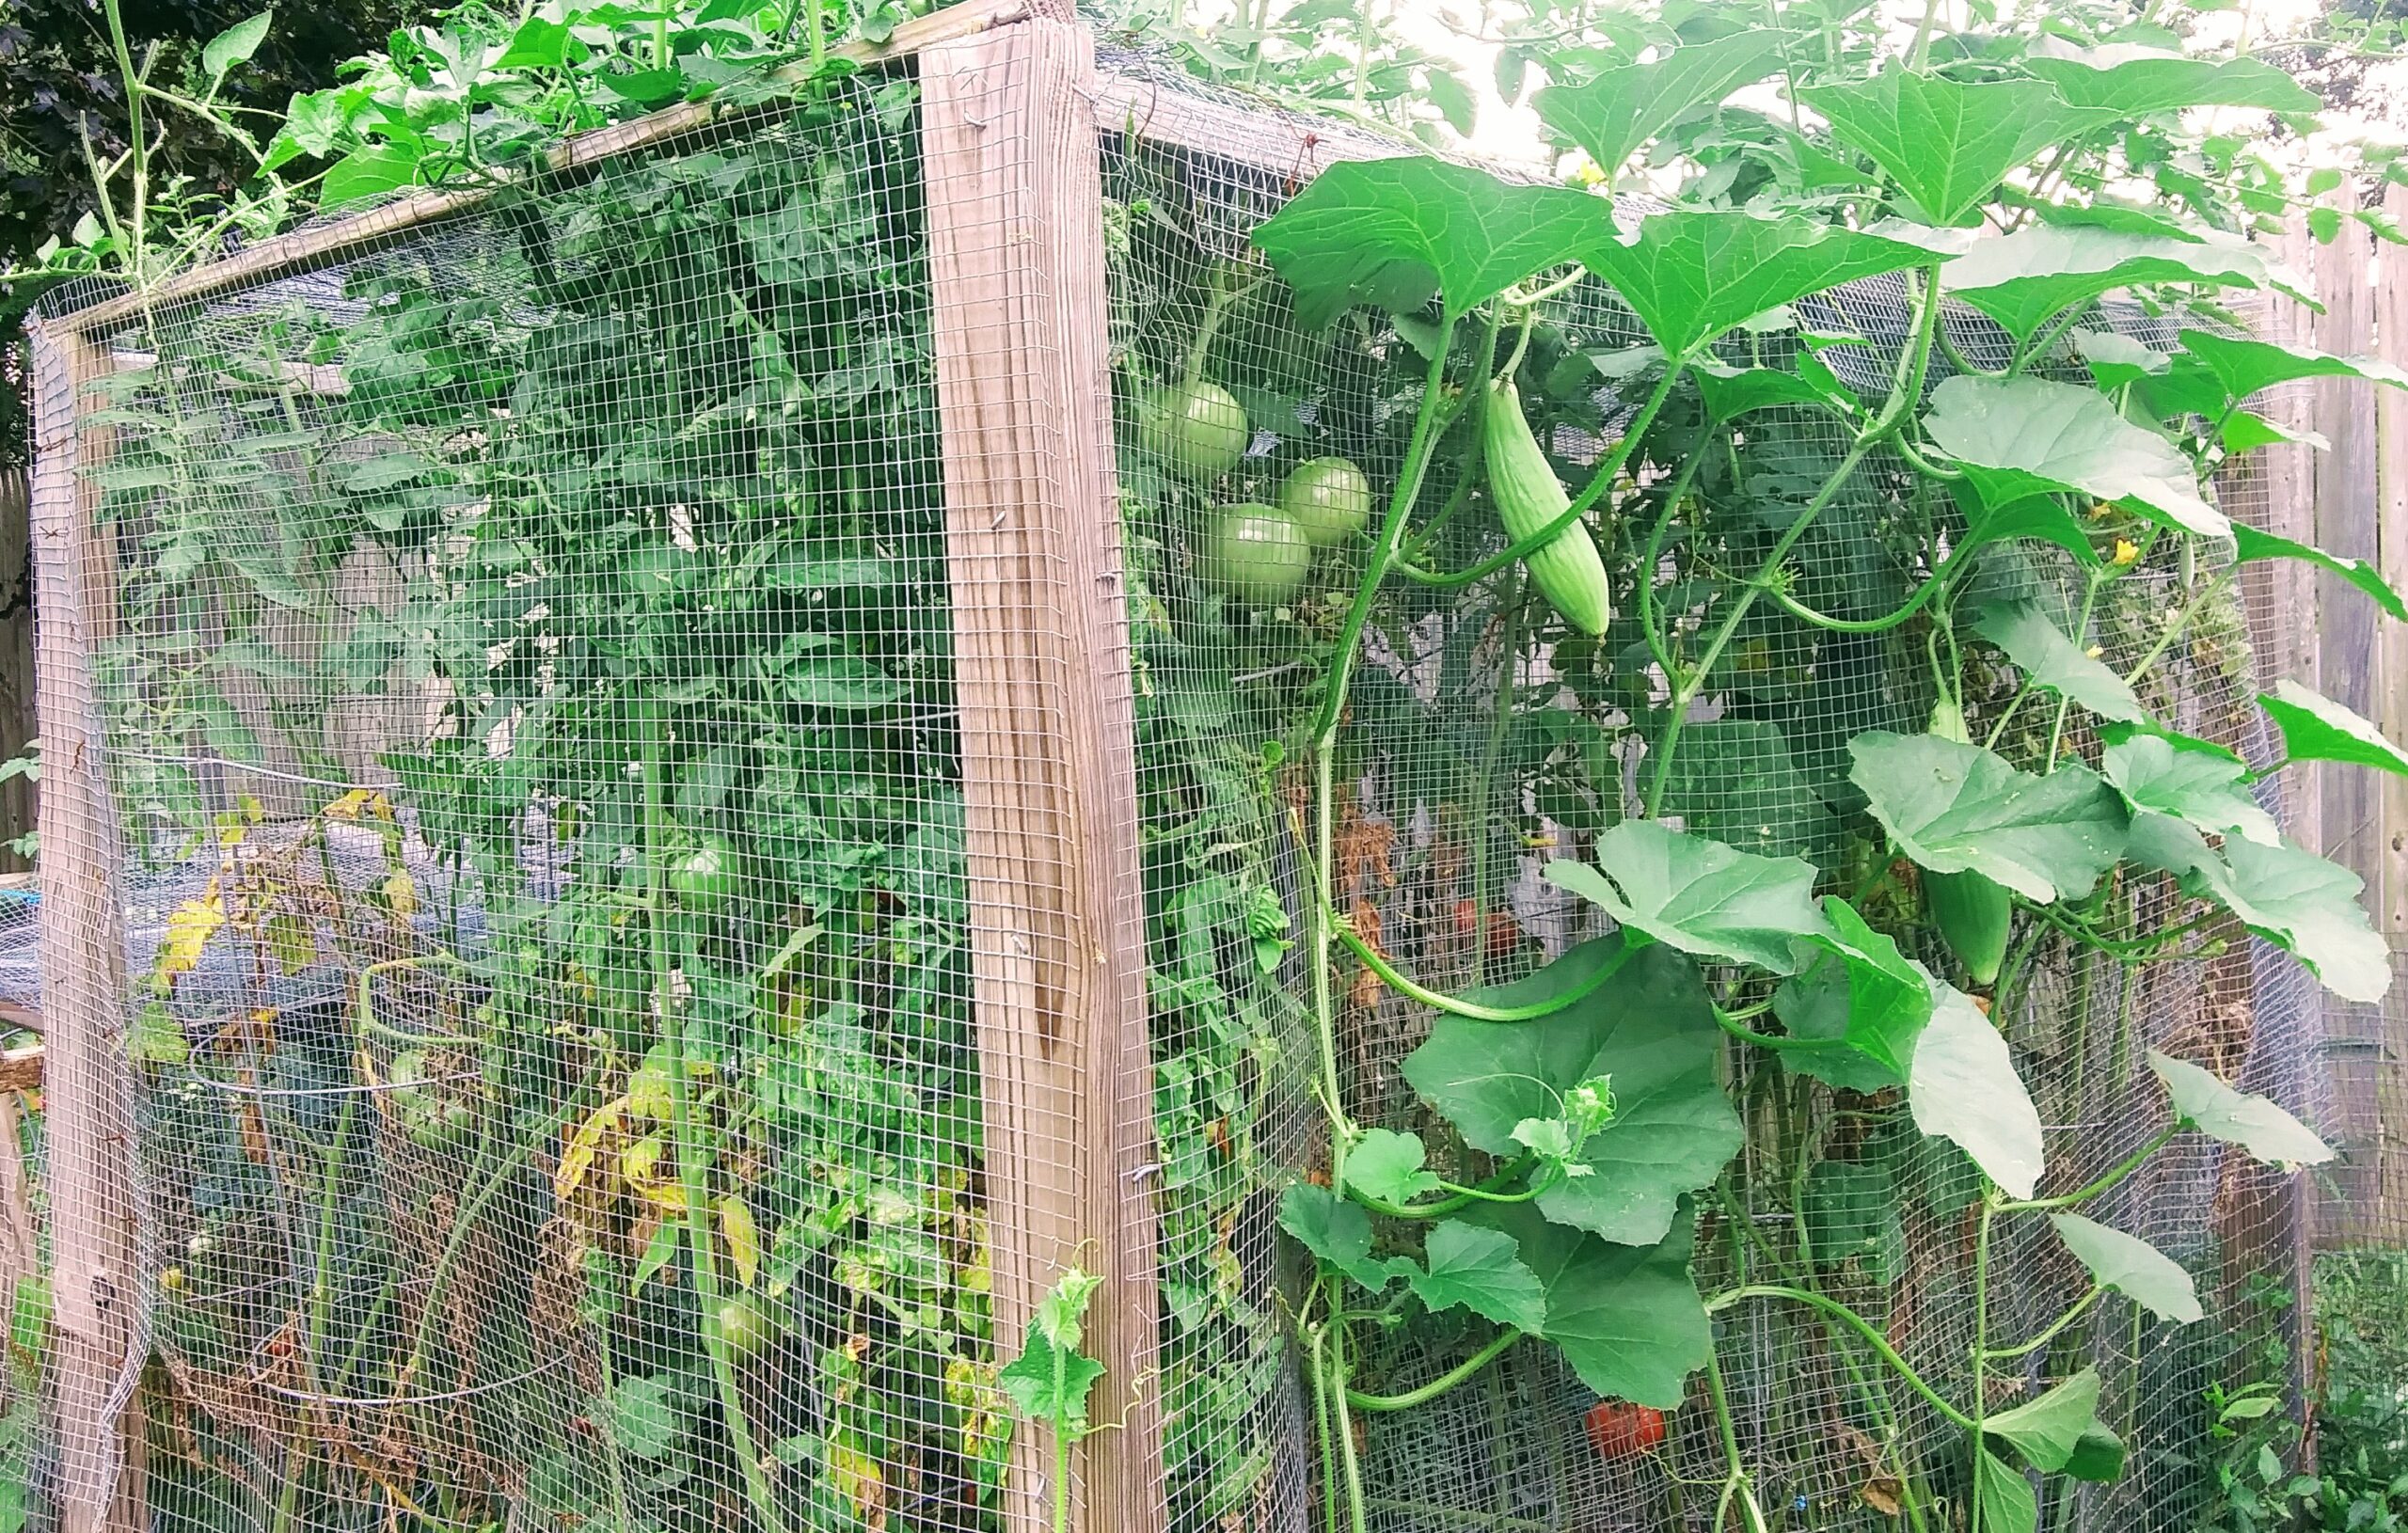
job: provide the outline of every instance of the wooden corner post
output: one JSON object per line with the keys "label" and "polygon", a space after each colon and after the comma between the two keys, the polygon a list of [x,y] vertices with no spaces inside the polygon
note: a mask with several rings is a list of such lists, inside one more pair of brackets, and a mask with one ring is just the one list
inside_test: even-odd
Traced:
{"label": "wooden corner post", "polygon": [[118,1533],[144,1527],[138,1423],[130,1390],[143,1361],[135,1351],[140,1290],[132,1162],[133,1106],[124,1051],[124,956],[118,891],[118,828],[103,768],[94,656],[114,627],[115,570],[97,516],[97,497],[81,471],[100,457],[105,435],[80,426],[80,391],[100,367],[98,347],[85,335],[30,326],[36,456],[29,513],[37,608],[37,688],[42,765],[38,814],[42,895],[39,926],[46,1049],[47,1200],[56,1333],[50,1385],[58,1440],[57,1502],[63,1533]]}
{"label": "wooden corner post", "polygon": [[[1035,1304],[1072,1264],[1104,1277],[1088,1315],[1085,1350],[1106,1366],[1089,1407],[1099,1426],[1073,1458],[1072,1526],[1085,1533],[1149,1533],[1163,1526],[1158,1411],[1149,1367],[1156,1349],[1152,1211],[1141,1177],[1150,1139],[1143,910],[1128,639],[1111,435],[1108,324],[1092,44],[1083,26],[1039,16],[920,55],[931,285],[964,781],[996,1356],[1017,1356]],[[1051,1526],[1053,1443],[1045,1428],[1023,1426],[1014,1437],[1006,1525],[1032,1533]]]}

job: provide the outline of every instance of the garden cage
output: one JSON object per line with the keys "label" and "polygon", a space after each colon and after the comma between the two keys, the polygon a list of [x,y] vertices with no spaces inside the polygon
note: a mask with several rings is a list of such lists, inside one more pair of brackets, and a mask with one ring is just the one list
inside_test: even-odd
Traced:
{"label": "garden cage", "polygon": [[[1390,483],[1419,386],[1427,328],[1366,308],[1308,327],[1248,236],[1325,166],[1417,150],[1187,82],[1024,0],[975,0],[913,22],[808,85],[678,108],[568,141],[534,179],[404,198],[249,248],[141,294],[70,292],[35,326],[48,1220],[57,1320],[34,1495],[68,1527],[1037,1529],[1067,1516],[1093,1533],[1304,1533],[1326,1493],[1291,1309],[1301,1257],[1276,1235],[1283,1190],[1325,1175],[1303,948],[1298,746],[1332,615],[1305,546],[1231,575],[1228,514],[1306,459],[1343,455]],[[1652,684],[1616,639],[1558,640],[1513,565],[1459,588],[1401,587],[1371,614],[1335,835],[1352,925],[1434,987],[1508,978],[1585,929],[1536,864],[1632,814],[1624,721]],[[1878,1319],[1883,1344],[1944,1373],[1971,1345],[1962,1171],[1868,1100],[1730,1059],[1644,962],[1616,1004],[1661,1035],[1616,1081],[1625,1114],[1715,1071],[1742,1071],[1746,1144],[1720,1181],[1658,1211],[1631,1282],[1683,1282],[1774,1248]],[[1525,1350],[1421,1410],[1358,1423],[1372,1525],[1403,1530],[1703,1528],[1715,1518],[1712,1418],[1685,1407],[1643,1448],[1569,1365]],[[2283,1319],[2252,1287],[2297,1278],[2292,1187],[2214,1143],[2184,1141],[2115,1193],[2107,1218],[2184,1260],[2220,1323],[2178,1329],[2110,1294],[2077,1344],[2106,1379],[2133,1472],[2051,1501],[2049,1527],[2188,1529],[2206,1484],[2200,1392]],[[2122,1162],[2164,1118],[2144,1052],[2158,1046],[2301,1106],[2314,983],[2273,948],[2242,940],[2222,956],[2146,971],[2042,958],[2007,1018],[2068,1178]],[[1813,635],[1770,608],[1746,626],[1659,809],[1749,851],[1851,857],[1848,737],[1929,715],[1915,631]],[[1865,1340],[1810,1309],[1759,1307],[1720,1320],[1738,1443],[1782,1528],[1888,1527],[1945,1424],[1868,1365]],[[1552,453],[1592,464],[1633,419],[1645,332],[1593,281],[1562,292]],[[1798,600],[1869,617],[1910,589],[1894,481],[1872,461],[1796,559]],[[1070,1271],[1098,1274],[1084,1346],[1103,1367],[1067,1477],[997,1381]],[[2248,603],[2233,597],[2152,682],[2170,720],[2259,758]],[[1345,1001],[1339,1089],[1361,1122],[1414,1127],[1429,1011],[1372,988]],[[1877,277],[1814,295],[1731,345],[1779,351],[1811,329],[1843,382],[1877,384],[1905,339],[1905,286]],[[1775,498],[1830,468],[1846,444],[1804,409],[1769,408],[1729,467]],[[1362,1379],[1404,1392],[1480,1351],[1490,1333],[1457,1312],[1373,1330]],[[1164,436],[1149,399],[1208,357],[1252,430]],[[2004,1241],[2018,1321],[2042,1322],[2080,1289],[2062,1249]],[[2003,600],[2065,601],[2053,551],[2011,547],[1984,575]],[[2180,316],[2110,304],[2099,328],[2167,350]],[[2102,644],[2136,655],[2156,633],[2144,599],[2099,614]],[[2264,486],[2234,469],[2221,504],[2245,521]],[[1950,308],[1952,345],[1982,356],[1986,320]],[[1761,528],[1666,557],[1712,562]]]}

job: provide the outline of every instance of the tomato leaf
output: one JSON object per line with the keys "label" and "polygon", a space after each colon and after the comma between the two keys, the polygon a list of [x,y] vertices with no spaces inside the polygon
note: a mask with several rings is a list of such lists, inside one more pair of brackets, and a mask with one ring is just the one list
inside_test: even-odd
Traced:
{"label": "tomato leaf", "polygon": [[1694,1211],[1682,1208],[1660,1241],[1645,1245],[1616,1244],[1545,1218],[1526,1205],[1490,1206],[1469,1216],[1474,1222],[1505,1232],[1516,1241],[1525,1266],[1537,1276],[1545,1292],[1545,1338],[1557,1346],[1584,1383],[1598,1394],[1668,1411],[1679,1407],[1686,1396],[1688,1376],[1706,1366],[1712,1346],[1711,1328],[1689,1271],[1696,1228]]}
{"label": "tomato leaf", "polygon": [[1871,80],[1801,89],[1803,102],[1827,119],[1838,139],[1870,156],[1930,222],[1947,227],[1962,223],[2009,172],[2028,164],[2040,151],[2117,119],[2117,111],[2071,106],[2047,86],[2036,82],[1961,83],[1893,66]]}
{"label": "tomato leaf", "polygon": [[2375,725],[2349,708],[2286,678],[2278,683],[2273,694],[2259,694],[2259,705],[2276,724],[2283,736],[2289,759],[2295,761],[2322,760],[2368,766],[2400,775],[2408,775],[2408,753],[2385,737]]}
{"label": "tomato leaf", "polygon": [[2005,1039],[1967,996],[1936,979],[1929,981],[1934,1004],[1930,1019],[1917,1040],[1908,1090],[1913,1121],[1923,1134],[1948,1139],[1962,1148],[1989,1179],[2015,1198],[2032,1198],[2043,1167],[2043,1137],[2039,1116],[2016,1069]]}
{"label": "tomato leaf", "polygon": [[1553,86],[1537,93],[1532,103],[1545,124],[1580,145],[1610,180],[1631,154],[1691,110],[1719,102],[1738,88],[1762,79],[1779,68],[1784,34],[1766,28],[1749,28],[1711,41],[1679,47],[1655,61],[1601,70],[1581,86]]}
{"label": "tomato leaf", "polygon": [[1774,1009],[1791,1037],[1829,1041],[1833,1047],[1777,1050],[1783,1067],[1846,1089],[1872,1092],[1907,1084],[1918,1039],[1933,1010],[1933,996],[1923,973],[1900,955],[1893,939],[1869,927],[1848,903],[1830,895],[1823,903],[1831,929],[1830,935],[1808,940],[1819,950],[1808,964],[1775,991]]}
{"label": "tomato leaf", "polygon": [[1939,448],[1957,461],[1987,504],[2003,505],[2036,492],[2066,489],[2121,505],[2172,528],[2206,536],[2230,536],[2231,522],[2201,498],[2190,462],[2166,439],[2127,419],[2097,388],[2028,377],[1992,378],[1959,375],[1948,378],[1935,387],[1924,427]]}
{"label": "tomato leaf", "polygon": [[1347,1152],[1344,1174],[1349,1190],[1380,1201],[1402,1205],[1439,1188],[1439,1179],[1423,1167],[1427,1149],[1419,1136],[1381,1129],[1370,1129]]}
{"label": "tomato leaf", "polygon": [[2186,240],[2041,222],[2000,238],[1983,240],[1943,270],[1942,284],[1951,295],[1995,319],[2020,345],[2066,309],[2087,306],[2113,290],[2143,283],[2183,283],[2256,288],[2271,285],[2266,257],[2242,240]]}
{"label": "tomato leaf", "polygon": [[2021,600],[1983,608],[1973,623],[1974,631],[2000,648],[2036,685],[2063,695],[2101,718],[2125,721],[2144,720],[2147,716],[2129,684],[2063,633],[2034,600]]}
{"label": "tomato leaf", "polygon": [[1321,328],[1355,303],[1409,313],[1437,294],[1447,314],[1458,317],[1517,281],[1576,260],[1581,248],[1611,231],[1611,206],[1601,198],[1565,188],[1510,185],[1484,172],[1425,157],[1333,165],[1254,232],[1254,241],[1296,292],[1298,320],[1308,328]]}
{"label": "tomato leaf", "polygon": [[1462,1306],[1501,1325],[1536,1335],[1545,1326],[1545,1292],[1537,1275],[1522,1260],[1516,1241],[1505,1232],[1449,1218],[1432,1227],[1426,1245],[1428,1267],[1409,1273],[1409,1286],[1433,1312]]}
{"label": "tomato leaf", "polygon": [[1691,955],[1755,965],[1777,973],[1792,973],[1799,961],[1791,949],[1794,941],[1828,929],[1811,899],[1815,869],[1798,859],[1757,857],[1703,837],[1687,835],[1651,822],[1624,820],[1597,838],[1594,866],[1561,859],[1546,865],[1547,880],[1597,905],[1622,925]]}
{"label": "tomato leaf", "polygon": [[2128,815],[2118,797],[2088,769],[2068,765],[2044,777],[2022,773],[1985,748],[1927,735],[1907,735],[1873,731],[1859,735],[1849,743],[1855,763],[1850,779],[1868,795],[1870,810],[1917,864],[1937,872],[1975,871],[2040,904],[2087,893],[2122,853]]}
{"label": "tomato leaf", "polygon": [[1664,212],[1643,218],[1635,233],[1618,237],[1608,226],[1596,230],[1576,253],[1588,269],[1610,284],[1670,356],[1685,359],[1717,336],[1766,310],[1849,280],[1926,263],[1930,255],[1913,245],[1798,216],[1764,217],[1743,212]]}
{"label": "tomato leaf", "polygon": [[2152,1049],[2148,1057],[2151,1068],[2166,1085],[2178,1121],[2223,1142],[2242,1148],[2259,1161],[2287,1170],[2331,1161],[2337,1152],[2289,1112],[2263,1096],[2240,1092],[2201,1067]]}
{"label": "tomato leaf", "polygon": [[1628,1245],[1653,1245],[1671,1225],[1679,1194],[1708,1185],[1741,1145],[1741,1125],[1716,1074],[1722,1035],[1713,1022],[1694,967],[1660,946],[1633,952],[1614,976],[1573,1005],[1535,1020],[1500,1026],[1441,1014],[1426,1041],[1404,1061],[1404,1078],[1478,1149],[1505,1157],[1522,1152],[1514,1131],[1526,1120],[1557,1118],[1573,1089],[1600,1076],[1609,1077],[1616,1111],[1578,1151],[1589,1175],[1572,1177],[1541,1196],[1536,1205],[1546,1217]]}
{"label": "tomato leaf", "polygon": [[2192,1277],[2184,1269],[2146,1241],[2076,1214],[2055,1211],[2049,1216],[2059,1236],[2100,1286],[2119,1291],[2162,1320],[2176,1323],[2190,1323],[2205,1318]]}

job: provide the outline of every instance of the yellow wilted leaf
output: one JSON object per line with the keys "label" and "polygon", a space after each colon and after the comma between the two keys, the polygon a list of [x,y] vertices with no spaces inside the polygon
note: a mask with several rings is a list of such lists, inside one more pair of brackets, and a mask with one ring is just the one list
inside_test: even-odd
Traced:
{"label": "yellow wilted leaf", "polygon": [[209,939],[226,923],[219,881],[214,877],[199,897],[182,902],[167,915],[164,938],[157,953],[155,968],[160,974],[170,976],[194,970]]}
{"label": "yellow wilted leaf", "polygon": [[397,916],[407,918],[415,914],[419,907],[418,893],[413,880],[406,871],[396,871],[386,878],[379,888],[388,906]]}
{"label": "yellow wilted leaf", "polygon": [[264,935],[268,945],[283,972],[288,974],[296,973],[315,961],[316,954],[310,924],[288,912],[275,915],[265,925]]}
{"label": "yellow wilted leaf", "polygon": [[740,1195],[727,1193],[717,1200],[721,1232],[741,1285],[749,1288],[754,1285],[760,1269],[761,1252],[758,1227],[749,1207]]}
{"label": "yellow wilted leaf", "polygon": [[245,820],[253,825],[264,822],[265,814],[263,803],[254,795],[246,792],[237,795],[237,807]]}
{"label": "yellow wilted leaf", "polygon": [[381,820],[392,820],[393,813],[389,802],[381,791],[368,788],[355,788],[326,805],[323,813],[329,818],[357,820],[364,815]]}
{"label": "yellow wilted leaf", "polygon": [[573,1196],[589,1174],[604,1138],[617,1128],[626,1112],[627,1099],[623,1096],[600,1106],[576,1131],[562,1154],[554,1180],[556,1199],[565,1202]]}
{"label": "yellow wilted leaf", "polygon": [[839,1493],[851,1502],[858,1519],[873,1533],[881,1533],[887,1524],[887,1489],[878,1462],[849,1443],[839,1443],[831,1453],[831,1466]]}

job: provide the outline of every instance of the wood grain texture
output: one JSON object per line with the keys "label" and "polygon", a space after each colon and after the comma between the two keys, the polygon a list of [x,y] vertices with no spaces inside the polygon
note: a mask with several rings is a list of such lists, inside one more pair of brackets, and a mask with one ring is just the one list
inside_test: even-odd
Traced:
{"label": "wood grain texture", "polygon": [[[154,285],[146,294],[127,293],[59,318],[51,326],[96,333],[133,319],[148,308],[188,301],[360,256],[398,242],[432,223],[474,211],[492,198],[495,187],[481,185],[458,189],[425,189],[359,213],[276,237],[227,259],[186,272]],[[547,179],[575,178],[620,157],[684,136],[730,131],[757,117],[752,109],[725,110],[708,101],[677,105],[567,138],[546,155],[542,176]],[[847,42],[829,49],[831,56],[865,66],[908,58],[925,49],[1018,21],[1037,8],[1037,0],[961,0],[896,26],[884,43]],[[777,80],[800,80],[809,68],[799,64],[779,71]]]}
{"label": "wood grain texture", "polygon": [[[998,1359],[1018,1355],[1037,1300],[1074,1263],[1106,1279],[1088,1316],[1087,1351],[1107,1367],[1090,1406],[1093,1420],[1122,1427],[1089,1436],[1075,1458],[1072,1525],[1085,1533],[1146,1533],[1163,1525],[1158,1413],[1149,1367],[1156,1327],[1152,1214],[1139,1177],[1151,1154],[1142,896],[1129,651],[1113,458],[1099,152],[1090,39],[1075,24],[1034,19],[921,55],[933,311],[972,897],[974,997],[985,1088],[985,1167]],[[1046,1430],[1023,1427],[1014,1437],[1006,1525],[1030,1533],[1048,1527],[1052,1444]]]}
{"label": "wood grain texture", "polygon": [[40,922],[47,1077],[48,1193],[57,1355],[52,1404],[58,1434],[60,1521],[67,1533],[142,1527],[140,1476],[124,1472],[130,1429],[124,1402],[141,1361],[134,1352],[139,1276],[131,1160],[131,1086],[123,1053],[126,988],[117,875],[121,863],[116,812],[103,767],[101,715],[93,661],[115,629],[115,555],[96,518],[97,496],[82,474],[106,452],[105,434],[77,427],[78,389],[104,365],[87,340],[30,326],[36,450],[31,518],[37,605],[37,686],[44,761],[40,810],[43,893]]}

